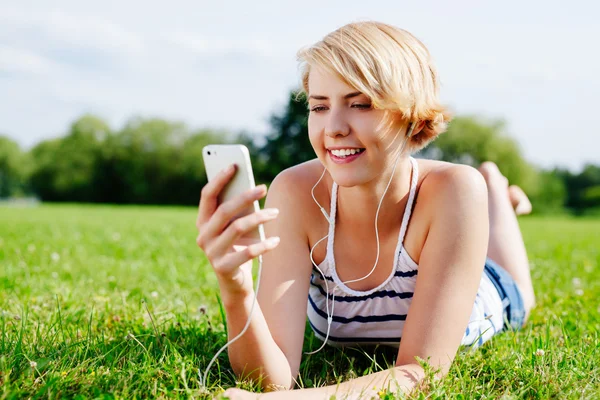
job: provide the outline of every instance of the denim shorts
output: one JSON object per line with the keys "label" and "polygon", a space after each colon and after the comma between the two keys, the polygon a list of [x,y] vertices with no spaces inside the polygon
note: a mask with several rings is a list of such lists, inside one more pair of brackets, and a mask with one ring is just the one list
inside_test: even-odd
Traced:
{"label": "denim shorts", "polygon": [[526,314],[523,300],[521,292],[512,276],[503,268],[492,260],[488,258],[485,264],[484,270],[498,291],[503,304],[504,329],[509,329],[518,330],[523,326]]}

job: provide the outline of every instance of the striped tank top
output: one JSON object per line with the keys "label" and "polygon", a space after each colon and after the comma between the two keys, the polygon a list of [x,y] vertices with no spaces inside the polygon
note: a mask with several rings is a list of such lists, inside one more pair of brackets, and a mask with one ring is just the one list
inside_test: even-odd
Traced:
{"label": "striped tank top", "polygon": [[[318,266],[324,276],[314,266],[310,281],[307,311],[309,323],[317,338],[325,340],[327,329],[327,320],[326,297],[329,297],[329,310],[333,307],[332,320],[329,337],[327,343],[334,346],[349,346],[383,344],[398,347],[406,317],[413,297],[418,271],[418,265],[404,249],[403,242],[411,214],[416,192],[419,171],[417,161],[411,157],[412,173],[410,190],[396,246],[393,270],[384,282],[372,289],[364,291],[354,290],[346,286],[337,275],[333,249],[335,240],[335,225],[337,202],[337,184],[333,184],[331,197],[329,235],[325,260]],[[480,345],[502,329],[503,325],[503,306],[499,293],[486,273],[483,273],[467,327],[462,340],[463,345]],[[327,294],[325,280],[329,290]]]}

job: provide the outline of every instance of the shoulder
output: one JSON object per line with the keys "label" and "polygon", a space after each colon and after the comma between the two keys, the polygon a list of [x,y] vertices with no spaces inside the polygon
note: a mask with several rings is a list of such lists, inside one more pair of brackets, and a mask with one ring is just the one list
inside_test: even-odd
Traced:
{"label": "shoulder", "polygon": [[[318,159],[314,159],[284,170],[277,175],[269,187],[267,198],[267,206],[274,207],[287,210],[296,217],[295,219],[311,217],[313,212],[319,212],[318,207],[310,207],[314,202],[312,195],[312,189],[320,177],[323,171],[323,167]],[[326,190],[322,184],[326,181],[325,177],[317,189],[315,187],[315,195],[321,205],[325,200],[323,191]]]}
{"label": "shoulder", "polygon": [[291,196],[299,200],[305,199],[307,195],[311,199],[311,190],[323,171],[323,165],[316,159],[314,159],[286,169],[279,173],[272,182],[269,188],[269,192],[276,196]]}
{"label": "shoulder", "polygon": [[440,212],[446,212],[451,209],[458,210],[478,209],[484,207],[487,213],[487,186],[483,177],[479,171],[470,166],[437,161],[426,160],[422,160],[425,171],[419,192],[421,197],[428,203],[430,211],[436,214]]}

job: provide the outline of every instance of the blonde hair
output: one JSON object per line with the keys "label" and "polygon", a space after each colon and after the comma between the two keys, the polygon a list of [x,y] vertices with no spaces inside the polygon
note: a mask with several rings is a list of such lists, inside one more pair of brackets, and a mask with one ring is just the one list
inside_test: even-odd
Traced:
{"label": "blonde hair", "polygon": [[379,22],[368,21],[348,24],[326,35],[322,40],[307,48],[301,49],[296,56],[301,64],[303,93],[308,94],[309,73],[311,67],[319,67],[337,75],[347,84],[369,97],[374,107],[389,111],[394,119],[400,117],[402,121],[415,123],[425,121],[424,128],[410,139],[411,150],[416,151],[424,147],[444,131],[451,117],[450,112],[439,102],[439,80],[429,52],[422,42],[407,31]]}

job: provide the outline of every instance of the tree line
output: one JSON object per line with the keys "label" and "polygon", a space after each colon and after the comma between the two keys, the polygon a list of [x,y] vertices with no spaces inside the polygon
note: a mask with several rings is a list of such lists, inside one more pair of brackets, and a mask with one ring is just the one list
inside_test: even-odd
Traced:
{"label": "tree line", "polygon": [[[307,132],[307,108],[304,100],[291,93],[284,109],[271,117],[269,134],[259,143],[247,133],[234,133],[210,129],[191,130],[183,123],[154,118],[133,118],[118,130],[113,130],[102,118],[87,114],[73,122],[64,136],[42,141],[28,151],[22,150],[15,141],[0,135],[0,198],[27,196],[36,196],[43,201],[130,204],[197,204],[200,191],[206,180],[202,157],[202,149],[206,144],[223,143],[244,143],[250,148],[256,182],[268,183],[282,170],[315,157]],[[579,174],[563,169],[543,170],[534,166],[524,158],[517,142],[506,134],[506,125],[501,121],[491,121],[471,116],[458,116],[450,124],[448,130],[423,151],[419,156],[475,165],[489,159],[497,163],[510,182],[521,186],[528,193],[537,212],[555,212],[567,209],[578,214],[600,209],[600,165],[586,165]]]}

